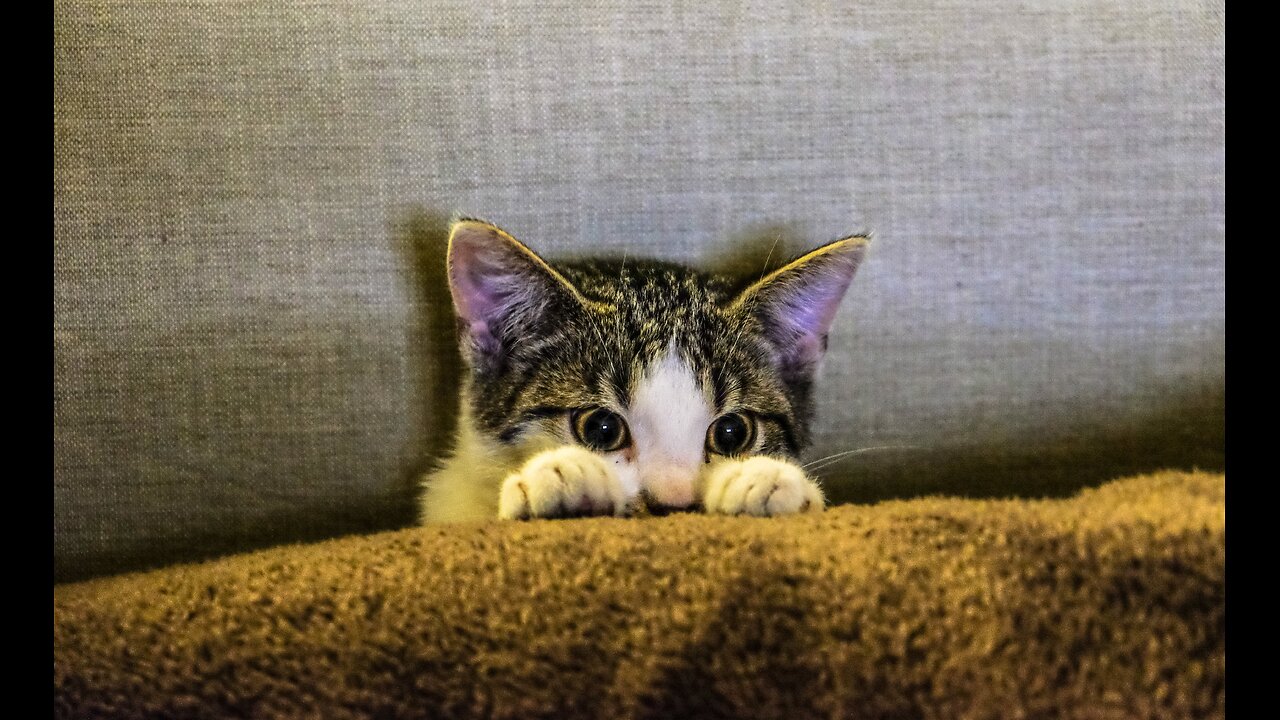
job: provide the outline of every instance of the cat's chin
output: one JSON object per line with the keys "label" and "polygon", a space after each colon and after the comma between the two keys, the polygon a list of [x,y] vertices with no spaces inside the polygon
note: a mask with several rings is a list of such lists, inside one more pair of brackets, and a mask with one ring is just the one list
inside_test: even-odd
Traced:
{"label": "cat's chin", "polygon": [[765,456],[755,456],[743,460],[727,459],[714,464],[709,470],[705,481],[704,508],[708,514],[743,515],[762,517],[821,512],[825,509],[825,497],[815,481],[808,477],[800,466],[789,460]]}

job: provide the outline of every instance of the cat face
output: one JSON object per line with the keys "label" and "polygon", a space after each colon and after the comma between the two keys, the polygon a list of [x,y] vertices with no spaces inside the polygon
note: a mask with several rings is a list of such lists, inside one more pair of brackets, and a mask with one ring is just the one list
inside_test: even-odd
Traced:
{"label": "cat face", "polygon": [[558,263],[553,267],[501,229],[480,221],[460,219],[451,229],[448,264],[450,286],[459,322],[461,349],[469,370],[465,398],[474,430],[499,446],[537,448],[578,443],[613,461],[630,492],[643,492],[652,506],[687,507],[699,496],[698,479],[704,466],[718,458],[763,454],[793,458],[808,444],[812,410],[811,385],[837,307],[866,251],[867,239],[858,235],[826,245],[752,283],[743,283],[668,263],[635,260]]}

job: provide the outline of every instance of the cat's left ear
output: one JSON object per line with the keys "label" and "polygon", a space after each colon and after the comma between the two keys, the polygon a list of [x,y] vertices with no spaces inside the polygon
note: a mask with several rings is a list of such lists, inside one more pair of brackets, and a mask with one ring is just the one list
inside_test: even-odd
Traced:
{"label": "cat's left ear", "polygon": [[740,293],[731,306],[754,314],[758,317],[775,352],[776,362],[785,377],[802,377],[811,373],[826,351],[828,334],[841,300],[866,254],[870,241],[868,236],[856,235],[827,244],[772,272]]}

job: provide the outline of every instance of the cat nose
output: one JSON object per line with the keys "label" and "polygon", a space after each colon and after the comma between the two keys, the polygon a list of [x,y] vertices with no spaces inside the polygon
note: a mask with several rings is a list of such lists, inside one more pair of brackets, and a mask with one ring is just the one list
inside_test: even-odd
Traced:
{"label": "cat nose", "polygon": [[651,511],[655,514],[660,514],[657,509],[663,509],[663,513],[687,509],[695,504],[695,496],[692,478],[686,477],[687,473],[668,471],[651,474],[644,484],[645,496]]}

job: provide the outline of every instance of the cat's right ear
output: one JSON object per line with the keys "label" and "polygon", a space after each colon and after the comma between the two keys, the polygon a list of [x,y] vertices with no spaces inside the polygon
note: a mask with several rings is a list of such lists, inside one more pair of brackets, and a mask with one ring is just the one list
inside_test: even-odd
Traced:
{"label": "cat's right ear", "polygon": [[755,315],[762,324],[765,336],[775,348],[774,361],[784,377],[809,379],[826,350],[828,333],[841,300],[866,254],[870,236],[854,235],[825,245],[772,272],[743,291],[734,302],[735,307],[743,308]]}
{"label": "cat's right ear", "polygon": [[458,316],[464,357],[474,366],[499,357],[515,341],[536,332],[553,308],[577,301],[581,297],[570,283],[528,248],[503,230],[484,221],[463,218],[454,222],[450,229],[448,253],[448,279],[455,309]]}

